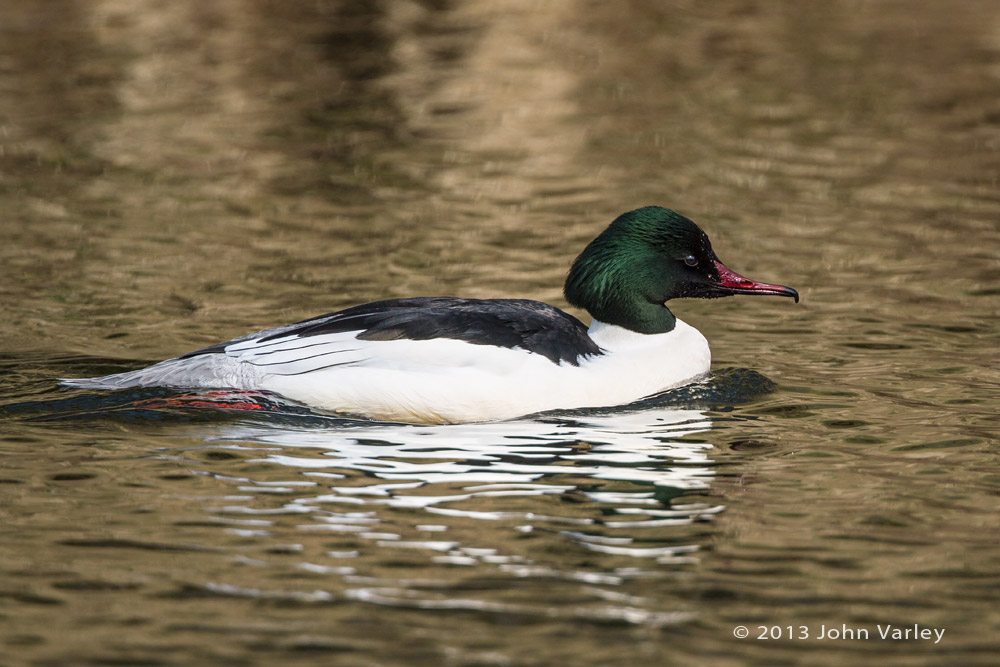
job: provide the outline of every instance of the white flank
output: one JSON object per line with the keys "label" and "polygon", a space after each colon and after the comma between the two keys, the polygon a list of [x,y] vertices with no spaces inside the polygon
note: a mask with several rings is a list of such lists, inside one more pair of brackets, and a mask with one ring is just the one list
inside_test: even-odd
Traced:
{"label": "white flank", "polygon": [[673,331],[648,336],[594,320],[588,334],[605,353],[581,359],[578,366],[567,363],[556,364],[545,357],[522,349],[473,344],[452,339],[369,341],[357,339],[359,331],[306,337],[291,336],[261,343],[260,339],[275,334],[275,329],[239,339],[226,347],[225,352],[168,360],[140,370],[98,378],[64,381],[67,385],[96,388],[119,388],[137,386],[165,386],[269,391],[315,408],[383,420],[428,423],[452,423],[500,420],[557,408],[599,407],[621,405],[682,384],[710,370],[710,350],[703,334],[678,319]]}

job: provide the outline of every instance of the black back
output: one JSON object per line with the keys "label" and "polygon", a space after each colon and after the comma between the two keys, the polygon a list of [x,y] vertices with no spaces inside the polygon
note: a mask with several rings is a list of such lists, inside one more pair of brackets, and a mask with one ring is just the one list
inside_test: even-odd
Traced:
{"label": "black back", "polygon": [[[403,339],[424,340],[443,338],[459,340],[474,344],[523,349],[543,356],[555,363],[566,362],[577,366],[581,357],[602,354],[601,350],[587,334],[587,327],[576,318],[550,305],[537,301],[518,299],[495,299],[485,300],[450,297],[425,297],[375,301],[259,334],[261,343],[292,336],[305,337],[334,333],[360,331],[357,337],[363,340],[383,341]],[[212,346],[184,356],[223,352],[227,343]]]}

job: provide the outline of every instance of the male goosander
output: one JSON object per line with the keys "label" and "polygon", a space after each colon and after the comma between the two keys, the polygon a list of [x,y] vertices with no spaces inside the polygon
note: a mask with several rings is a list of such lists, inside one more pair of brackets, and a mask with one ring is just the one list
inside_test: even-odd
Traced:
{"label": "male goosander", "polygon": [[718,260],[705,233],[692,221],[669,209],[647,206],[621,215],[582,251],[570,269],[563,291],[568,302],[592,314],[591,326],[548,304],[524,299],[410,298],[375,301],[293,324],[249,334],[137,370],[95,378],[64,380],[70,386],[110,389],[159,386],[270,392],[315,408],[380,420],[425,423],[452,423],[500,420],[553,409],[616,406],[686,383],[710,369],[710,351],[705,336],[673,315],[664,302],[674,298],[716,298],[743,293],[799,297],[793,288],[752,281],[731,271]]}

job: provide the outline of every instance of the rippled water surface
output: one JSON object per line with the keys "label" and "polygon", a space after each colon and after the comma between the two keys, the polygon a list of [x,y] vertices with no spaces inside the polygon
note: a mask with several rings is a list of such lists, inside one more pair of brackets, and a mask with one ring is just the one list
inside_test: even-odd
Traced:
{"label": "rippled water surface", "polygon": [[[1000,647],[998,404],[1000,400],[1000,7],[994,2],[462,2],[6,1],[0,10],[0,665],[206,664],[491,665],[995,664]],[[538,298],[564,307],[560,285],[575,254],[618,213],[646,204],[669,205],[701,223],[734,271],[799,288],[803,302],[763,298],[671,303],[674,312],[706,333],[713,347],[713,375],[705,382],[621,409],[559,413],[494,424],[422,428],[318,416],[251,394],[216,408],[197,397],[156,390],[101,395],[58,387],[57,380],[132,368],[248,332],[379,298],[425,295]],[[888,626],[931,631],[928,639],[880,639]]]}

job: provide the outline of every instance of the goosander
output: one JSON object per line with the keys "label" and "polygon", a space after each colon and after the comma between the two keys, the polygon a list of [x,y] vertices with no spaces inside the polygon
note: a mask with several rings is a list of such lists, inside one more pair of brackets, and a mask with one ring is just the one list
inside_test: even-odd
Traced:
{"label": "goosander", "polygon": [[731,271],[717,257],[706,234],[692,221],[670,209],[652,206],[627,212],[613,221],[573,262],[564,287],[565,300],[593,316],[591,327],[552,305],[525,299],[405,298],[378,301],[218,343],[141,369],[95,378],[63,380],[65,385],[90,388],[167,387],[269,392],[313,408],[378,420],[420,423],[457,423],[501,420],[554,409],[622,405],[686,383],[710,370],[710,349],[702,333],[675,317],[665,305],[672,298],[715,298],[738,294],[790,296],[799,301],[793,288],[753,281]]}

